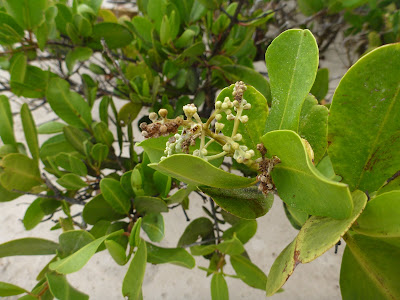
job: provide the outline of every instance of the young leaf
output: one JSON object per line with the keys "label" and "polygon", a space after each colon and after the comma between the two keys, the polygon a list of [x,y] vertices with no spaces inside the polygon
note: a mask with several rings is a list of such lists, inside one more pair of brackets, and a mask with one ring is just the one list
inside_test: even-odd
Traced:
{"label": "young leaf", "polygon": [[197,241],[200,237],[204,238],[208,236],[213,233],[213,224],[210,219],[203,217],[194,220],[187,226],[184,232],[180,238],[178,242],[177,247],[183,247],[191,244]]}
{"label": "young leaf", "polygon": [[51,272],[46,274],[47,283],[52,294],[56,299],[65,300],[85,300],[89,299],[89,296],[77,290],[69,284],[67,280],[65,275],[58,274]]}
{"label": "young leaf", "polygon": [[272,206],[274,198],[272,193],[267,196],[260,192],[257,187],[224,189],[202,186],[198,188],[203,192],[211,197],[223,209],[234,215],[244,219],[255,219],[266,214]]}
{"label": "young leaf", "polygon": [[265,58],[270,79],[270,83],[272,98],[272,109],[266,125],[266,132],[274,130],[287,129],[292,130],[297,132],[299,124],[300,113],[304,100],[311,88],[315,79],[318,67],[318,46],[311,32],[307,30],[292,29],[284,32],[275,39],[267,49]]}
{"label": "young leaf", "polygon": [[223,274],[221,273],[216,273],[212,275],[211,286],[211,296],[212,300],[229,300],[229,294],[228,287]]}
{"label": "young leaf", "polygon": [[66,174],[64,175],[56,181],[57,183],[66,188],[70,190],[78,190],[84,187],[88,186],[88,184],[81,179],[80,176],[76,175],[77,174],[69,173],[71,174]]}
{"label": "young leaf", "polygon": [[113,209],[116,212],[122,214],[127,214],[129,211],[131,206],[131,202],[130,198],[122,188],[118,181],[110,178],[103,178],[100,183],[100,188],[104,198]]}
{"label": "young leaf", "polygon": [[37,198],[36,200],[32,202],[26,211],[23,219],[23,223],[26,230],[30,230],[37,226],[38,225],[45,215],[41,208],[41,198]]}
{"label": "young leaf", "polygon": [[28,291],[23,288],[20,287],[9,283],[4,282],[0,282],[0,295],[1,297],[5,297],[9,296],[18,295],[24,293],[28,293]]}
{"label": "young leaf", "polygon": [[135,254],[130,264],[127,272],[124,278],[122,288],[122,292],[123,296],[127,297],[131,300],[135,300],[140,299],[142,283],[143,281],[146,267],[147,257],[147,251],[146,242],[142,239],[138,246],[138,249]]}
{"label": "young leaf", "polygon": [[321,68],[320,70],[319,68],[316,76],[315,81],[311,89],[310,93],[315,96],[315,97],[319,102],[324,99],[324,98],[327,94],[329,89],[329,69],[325,68]]}
{"label": "young leaf", "polygon": [[67,125],[66,124],[54,121],[50,121],[39,126],[37,129],[38,134],[50,134],[63,132],[63,128]]}
{"label": "young leaf", "polygon": [[99,220],[106,220],[113,221],[121,219],[127,215],[115,212],[109,203],[104,199],[103,194],[98,194],[100,195],[95,196],[91,201],[86,204],[83,210],[82,215],[85,222],[92,225],[96,224]]}
{"label": "young leaf", "polygon": [[131,247],[135,247],[139,245],[141,239],[140,238],[140,231],[142,222],[142,218],[138,218],[135,223],[131,231],[129,238],[129,245],[130,243]]}
{"label": "young leaf", "polygon": [[244,256],[236,255],[230,257],[230,261],[234,270],[241,280],[250,286],[258,289],[265,290],[267,282],[267,277],[263,271]]}
{"label": "young leaf", "polygon": [[0,136],[4,144],[10,144],[15,145],[16,143],[13,128],[13,123],[12,114],[9,101],[7,97],[3,95],[0,95]]}
{"label": "young leaf", "polygon": [[164,220],[161,214],[148,214],[143,217],[142,224],[141,223],[142,228],[146,233],[152,242],[160,242],[164,237]]}
{"label": "young leaf", "polygon": [[153,163],[148,165],[149,167],[189,184],[200,185],[205,185],[218,188],[237,188],[249,186],[254,184],[255,180],[251,178],[247,178],[228,173],[212,165],[203,159],[195,156],[184,154],[176,154],[165,159],[157,164]]}
{"label": "young leaf", "polygon": [[125,265],[127,261],[126,251],[127,250],[118,243],[112,240],[106,240],[105,243],[105,245],[111,256],[117,264],[121,265]]}
{"label": "young leaf", "polygon": [[[400,44],[391,44],[376,49],[361,58],[343,77],[334,95],[330,109],[330,113],[328,121],[328,140],[330,144],[328,152],[336,173],[342,177],[344,182],[348,183],[352,190],[357,189],[375,191],[389,178],[400,169],[400,125],[398,121],[400,117],[400,88],[398,78],[400,78]],[[388,58],[393,62],[387,64]]]}
{"label": "young leaf", "polygon": [[161,199],[156,197],[144,196],[139,196],[134,199],[134,203],[136,211],[140,214],[159,213],[164,212],[168,212],[168,207],[165,202]]}
{"label": "young leaf", "polygon": [[183,267],[193,269],[195,265],[195,260],[185,249],[181,248],[166,248],[158,247],[150,243],[146,243],[147,247],[147,262],[154,264],[158,264],[169,263]]}
{"label": "young leaf", "polygon": [[37,238],[24,238],[20,239],[14,240],[1,244],[0,245],[0,258],[5,257],[11,256],[28,255],[46,255],[55,254],[59,247],[57,243],[48,240]]}
{"label": "young leaf", "polygon": [[242,243],[241,242],[236,236],[235,233],[232,238],[228,240],[225,240],[221,243],[216,246],[216,250],[217,249],[222,253],[229,255],[238,255],[244,252],[245,250]]}
{"label": "young leaf", "polygon": [[295,132],[287,130],[280,130],[267,133],[261,138],[270,155],[274,155],[278,156],[281,162],[275,166],[271,174],[279,195],[284,202],[311,215],[328,216],[333,218],[342,219],[349,217],[353,207],[349,190],[345,184],[329,180],[319,173],[313,164],[301,139]]}

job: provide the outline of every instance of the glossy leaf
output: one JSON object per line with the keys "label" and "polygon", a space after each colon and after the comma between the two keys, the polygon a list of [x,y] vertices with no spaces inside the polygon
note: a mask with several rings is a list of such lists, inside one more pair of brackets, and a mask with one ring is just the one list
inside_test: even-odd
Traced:
{"label": "glossy leaf", "polygon": [[[241,144],[245,145],[250,149],[256,150],[261,137],[264,131],[265,123],[267,119],[269,111],[267,101],[263,95],[251,86],[247,86],[247,89],[244,93],[244,99],[251,104],[251,109],[243,111],[242,115],[248,115],[248,122],[244,123],[240,123],[237,132],[241,134],[243,138]],[[221,132],[227,136],[231,136],[235,121],[226,119],[225,114],[219,122],[226,125]],[[229,98],[233,101],[234,99],[232,95],[234,85],[229,86],[221,91],[216,100],[223,102],[225,97]],[[255,158],[261,157],[257,150]]]}
{"label": "glossy leaf", "polygon": [[64,153],[61,153],[55,157],[55,161],[54,161],[57,166],[62,168],[67,171],[71,172],[80,176],[86,176],[87,174],[87,168],[85,164],[79,159],[73,155]]}
{"label": "glossy leaf", "polygon": [[164,237],[164,220],[161,214],[148,214],[143,217],[141,227],[142,225],[142,228],[146,233],[152,242],[160,242]]}
{"label": "glossy leaf", "polygon": [[5,297],[9,296],[18,295],[24,293],[28,293],[28,291],[23,288],[20,287],[9,283],[4,282],[0,282],[0,295],[1,297]]}
{"label": "glossy leaf", "polygon": [[105,245],[111,256],[117,264],[121,265],[125,265],[127,261],[126,252],[125,248],[123,247],[118,243],[112,240],[106,240],[105,243]]}
{"label": "glossy leaf", "polygon": [[131,202],[130,198],[122,188],[119,182],[113,179],[109,178],[103,178],[100,183],[100,188],[104,198],[107,202],[113,209],[116,212],[122,214],[127,214],[129,211],[131,206]]}
{"label": "glossy leaf", "polygon": [[212,165],[203,159],[195,156],[184,154],[176,154],[165,159],[157,164],[153,163],[148,165],[149,167],[189,184],[200,185],[205,185],[220,188],[237,188],[249,186],[253,184],[255,180],[251,178],[247,178],[228,173]]}
{"label": "glossy leaf", "polygon": [[65,275],[56,274],[56,273],[51,272],[46,274],[46,277],[49,289],[56,299],[65,300],[85,300],[89,299],[89,296],[77,290],[69,284],[67,280]]}
{"label": "glossy leaf", "polygon": [[211,284],[211,299],[214,300],[229,300],[229,294],[228,287],[223,274],[221,273],[216,273],[212,275]]}
{"label": "glossy leaf", "polygon": [[[345,74],[335,92],[330,109],[328,132],[328,138],[330,145],[328,150],[335,172],[342,177],[344,182],[348,183],[351,189],[357,189],[375,191],[389,178],[400,169],[400,125],[398,121],[400,114],[400,87],[398,79],[400,75],[400,44],[392,44],[378,48],[364,56]],[[387,63],[389,58],[393,63]]]}
{"label": "glossy leaf", "polygon": [[267,277],[263,271],[244,256],[236,255],[230,257],[230,261],[234,270],[241,280],[250,286],[258,289],[265,290],[267,282]]}
{"label": "glossy leaf", "polygon": [[159,162],[161,157],[165,155],[164,151],[166,148],[166,143],[170,137],[168,135],[167,137],[163,137],[153,138],[146,139],[141,142],[136,144],[136,146],[143,148],[143,149],[148,155],[151,162],[152,163],[157,163]]}
{"label": "glossy leaf", "polygon": [[38,198],[32,202],[29,206],[25,213],[23,220],[23,223],[26,230],[30,230],[37,226],[41,221],[45,215],[41,208],[41,198]]}
{"label": "glossy leaf", "polygon": [[7,0],[2,2],[8,13],[13,16],[20,26],[24,28],[29,30],[33,29],[39,25],[44,19],[44,14],[47,4],[47,0],[24,1],[26,0]]}
{"label": "glossy leaf", "polygon": [[105,236],[97,239],[83,247],[69,256],[59,260],[51,263],[49,267],[50,269],[55,271],[61,274],[68,274],[73,273],[80,270],[89,260],[96,252],[100,245],[108,238],[112,236],[116,236],[122,234],[122,230],[115,232]]}
{"label": "glossy leaf", "polygon": [[161,199],[156,197],[144,196],[139,196],[134,199],[134,203],[136,211],[140,214],[168,212],[168,207],[165,202]]}
{"label": "glossy leaf", "polygon": [[0,136],[4,144],[16,144],[13,128],[13,121],[12,114],[9,101],[7,97],[3,95],[0,95]]}
{"label": "glossy leaf", "polygon": [[89,136],[81,130],[73,126],[65,126],[63,129],[64,134],[65,138],[69,143],[75,149],[83,155],[87,155],[86,150],[85,143],[89,138]]}
{"label": "glossy leaf", "polygon": [[40,160],[39,159],[39,147],[36,127],[32,115],[28,106],[25,102],[21,108],[21,112],[20,114],[26,141],[30,151],[33,159],[36,161]]}
{"label": "glossy leaf", "polygon": [[284,32],[277,37],[267,49],[265,58],[270,79],[270,85],[272,97],[272,109],[266,125],[266,131],[285,129],[296,131],[298,130],[300,114],[303,102],[314,82],[318,67],[318,46],[311,32],[307,30],[292,29]]}
{"label": "glossy leaf", "polygon": [[400,275],[400,248],[370,237],[359,235],[350,236],[346,235],[345,241],[347,246],[344,252],[341,268],[340,279],[340,287],[343,300],[361,299],[365,300],[382,299],[398,299],[400,296],[400,287],[397,280]]}
{"label": "glossy leaf", "polygon": [[57,183],[66,188],[72,190],[78,190],[84,187],[88,186],[88,184],[81,179],[78,175],[70,173],[71,174],[66,174],[61,177],[62,178],[57,179]]}
{"label": "glossy leaf", "polygon": [[138,218],[132,228],[129,238],[129,245],[130,243],[131,247],[135,247],[139,245],[140,241],[140,231],[142,222],[142,218]]}
{"label": "glossy leaf", "polygon": [[315,81],[311,89],[310,93],[315,96],[315,97],[319,102],[322,101],[327,94],[329,89],[329,69],[325,68],[321,68],[320,70],[319,68],[316,76]]}
{"label": "glossy leaf", "polygon": [[140,299],[142,283],[143,281],[146,267],[147,257],[147,253],[146,242],[142,239],[139,245],[138,244],[138,249],[135,254],[131,262],[127,272],[124,278],[122,288],[122,294],[132,300]]}
{"label": "glossy leaf", "polygon": [[140,112],[142,107],[142,103],[136,103],[130,102],[126,104],[119,110],[118,115],[118,119],[119,123],[121,126],[125,126],[132,123],[136,118]]}
{"label": "glossy leaf", "polygon": [[400,191],[398,190],[381,194],[369,201],[364,211],[353,226],[353,229],[359,233],[370,236],[387,238],[400,237],[400,225],[399,221],[400,211]]}
{"label": "glossy leaf", "polygon": [[37,238],[21,238],[23,239],[18,239],[7,242],[0,245],[0,258],[3,257],[25,255],[45,255],[56,254],[56,250],[58,249],[59,245],[53,241]]}
{"label": "glossy leaf", "polygon": [[211,197],[221,208],[238,217],[246,219],[255,219],[266,214],[272,206],[274,198],[272,193],[267,196],[260,192],[257,187],[242,188],[240,189],[235,188],[227,189],[215,188],[204,186],[198,188],[203,192]]}
{"label": "glossy leaf", "polygon": [[62,233],[59,237],[60,253],[60,257],[63,258],[68,256],[74,253],[88,244],[94,241],[95,239],[92,234],[84,230],[70,230]]}
{"label": "glossy leaf", "polygon": [[148,263],[157,264],[169,263],[190,269],[194,268],[195,264],[195,260],[185,249],[181,248],[164,248],[156,246],[150,243],[146,243],[147,247],[147,255],[148,253],[147,259]]}
{"label": "glossy leaf", "polygon": [[29,191],[32,187],[37,186],[43,183],[43,181],[40,176],[40,172],[36,162],[24,155],[20,154],[13,153],[6,156],[0,162],[0,167],[3,168],[3,172],[0,175],[0,184],[10,191],[14,190]]}
{"label": "glossy leaf", "polygon": [[210,219],[203,217],[201,217],[194,220],[188,225],[180,238],[178,242],[177,247],[183,247],[191,244],[195,242],[200,238],[198,237],[204,238],[213,233],[213,224]]}
{"label": "glossy leaf", "polygon": [[92,121],[89,104],[78,94],[70,90],[70,86],[68,82],[57,77],[50,80],[46,94],[46,98],[51,107],[56,114],[63,120],[67,123],[71,125],[75,126],[79,128],[89,128]]}
{"label": "glossy leaf", "polygon": [[160,197],[167,197],[169,192],[170,192],[171,186],[171,177],[163,174],[163,173],[156,171],[155,173],[154,171],[153,178],[154,184],[160,194]]}
{"label": "glossy leaf", "polygon": [[329,216],[333,218],[342,219],[349,217],[353,208],[350,193],[346,184],[335,182],[324,177],[315,167],[312,163],[305,147],[301,139],[295,132],[286,130],[279,130],[270,132],[263,136],[262,140],[270,155],[274,155],[278,156],[281,162],[275,166],[271,174],[279,195],[283,201],[289,205],[313,215],[325,216]]}

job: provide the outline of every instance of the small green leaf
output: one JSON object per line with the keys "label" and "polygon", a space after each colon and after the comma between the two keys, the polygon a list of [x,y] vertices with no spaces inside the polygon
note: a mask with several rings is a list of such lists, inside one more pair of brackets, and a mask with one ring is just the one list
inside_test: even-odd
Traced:
{"label": "small green leaf", "polygon": [[89,137],[86,133],[79,129],[73,126],[65,126],[63,129],[64,134],[65,138],[70,144],[75,149],[83,155],[86,155],[86,151],[85,142],[88,141]]}
{"label": "small green leaf", "polygon": [[213,224],[210,219],[203,217],[194,220],[188,225],[180,238],[178,242],[177,247],[183,247],[191,244],[195,242],[200,238],[198,237],[205,238],[211,234],[213,234],[213,230],[214,230]]}
{"label": "small green leaf", "polygon": [[144,151],[148,154],[151,163],[157,163],[159,162],[161,157],[165,155],[164,151],[166,148],[166,143],[170,137],[166,135],[166,137],[151,138],[143,140],[142,142],[136,144],[136,146],[141,147],[142,147]]}
{"label": "small green leaf", "polygon": [[32,202],[26,211],[23,219],[23,223],[26,230],[30,230],[37,226],[43,218],[45,214],[44,213],[41,208],[41,198],[37,198],[36,200]]}
{"label": "small green leaf", "polygon": [[279,195],[284,202],[311,215],[328,216],[339,219],[343,219],[349,217],[353,208],[350,193],[346,184],[335,182],[324,177],[314,166],[301,139],[295,132],[287,130],[279,130],[270,132],[263,136],[262,140],[270,155],[274,155],[278,156],[281,162],[275,166],[271,174]]}
{"label": "small green leaf", "polygon": [[194,185],[189,185],[185,188],[182,188],[177,191],[172,195],[169,197],[165,199],[164,199],[168,205],[172,204],[181,203],[186,199],[188,198],[189,194],[193,191],[197,189],[198,188]]}
{"label": "small green leaf", "polygon": [[136,118],[141,110],[142,106],[142,104],[140,103],[136,103],[130,102],[126,104],[119,110],[118,115],[118,119],[119,123],[121,126],[125,126],[132,123]]}
{"label": "small green leaf", "polygon": [[123,189],[118,181],[110,178],[103,178],[100,183],[100,188],[104,198],[113,209],[116,212],[122,214],[127,214],[131,207],[131,202],[130,198]]}
{"label": "small green leaf", "polygon": [[168,212],[168,207],[165,202],[161,199],[156,197],[144,196],[139,196],[134,199],[134,203],[136,211],[140,214],[159,213],[164,212]]}
{"label": "small green leaf", "polygon": [[66,124],[54,121],[51,121],[38,126],[37,130],[38,134],[50,134],[63,132],[63,128],[67,125]]}
{"label": "small green leaf", "polygon": [[146,42],[148,43],[152,43],[152,30],[154,29],[154,25],[146,18],[142,16],[136,16],[132,19],[132,23],[135,29],[135,33],[142,39]]}
{"label": "small green leaf", "polygon": [[243,188],[239,189],[235,188],[227,189],[215,188],[204,186],[198,188],[203,192],[211,197],[221,208],[238,217],[245,219],[254,219],[262,216],[266,214],[272,206],[274,198],[272,193],[266,196],[255,187]]}
{"label": "small green leaf", "polygon": [[0,95],[0,136],[4,144],[11,144],[15,146],[16,142],[13,129],[13,121],[12,114],[9,101],[7,97],[3,95]]}
{"label": "small green leaf", "polygon": [[198,245],[190,247],[191,254],[195,256],[203,256],[208,255],[212,253],[217,249],[215,244],[212,244],[208,245]]}
{"label": "small green leaf", "polygon": [[28,291],[23,288],[20,287],[9,283],[4,282],[0,282],[0,295],[1,297],[5,297],[9,296],[18,295],[24,293],[28,293]]}
{"label": "small green leaf", "polygon": [[148,214],[143,217],[141,227],[142,225],[142,228],[146,233],[152,242],[160,242],[164,237],[164,220],[161,214]]}
{"label": "small green leaf", "polygon": [[267,282],[267,277],[263,271],[244,256],[236,255],[230,257],[230,261],[234,270],[243,282],[250,286],[258,289],[265,290]]}
{"label": "small green leaf", "polygon": [[211,296],[212,300],[229,300],[229,294],[228,287],[223,274],[219,273],[215,273],[212,277],[211,282]]}
{"label": "small green leaf", "polygon": [[69,274],[80,270],[89,260],[96,252],[100,245],[108,238],[114,236],[121,235],[123,231],[122,230],[115,232],[103,237],[97,239],[83,247],[71,255],[57,261],[51,263],[49,267],[50,269],[62,274]]}
{"label": "small green leaf", "polygon": [[167,15],[164,15],[162,19],[160,30],[160,40],[162,45],[164,45],[171,41],[171,32],[170,23]]}
{"label": "small green leaf", "polygon": [[1,244],[0,245],[0,258],[3,257],[25,255],[46,255],[55,254],[59,247],[57,243],[48,240],[37,238],[23,238],[21,239],[14,240]]}
{"label": "small green leaf", "polygon": [[105,245],[111,256],[117,264],[121,265],[125,265],[127,261],[126,251],[124,247],[123,247],[118,243],[112,240],[106,240],[105,243]]}
{"label": "small green leaf", "polygon": [[247,178],[228,173],[212,165],[203,159],[195,156],[184,154],[176,154],[165,159],[157,164],[149,164],[149,167],[189,184],[200,185],[205,185],[218,188],[237,188],[249,186],[254,184],[255,180],[251,178]]}
{"label": "small green leaf", "polygon": [[243,220],[241,219],[230,228],[225,231],[224,232],[222,237],[226,240],[227,239],[231,239],[235,234],[239,240],[244,244],[248,242],[256,233],[257,229],[257,222],[254,220]]}
{"label": "small green leaf", "polygon": [[115,49],[124,47],[128,45],[132,42],[133,38],[131,33],[126,27],[116,23],[104,22],[100,22],[102,23],[94,24],[93,29],[92,38],[95,42],[94,46],[99,49],[101,49],[100,40],[104,38],[107,45],[110,49]]}
{"label": "small green leaf", "polygon": [[86,166],[81,160],[74,156],[70,154],[65,153],[61,153],[55,157],[55,164],[60,167],[69,172],[71,172],[77,175],[82,176],[86,176],[87,174],[87,168]]}
{"label": "small green leaf", "polygon": [[324,98],[327,94],[329,89],[329,69],[325,68],[320,68],[322,69],[318,69],[314,84],[313,85],[311,89],[310,93],[315,96],[315,97],[319,102],[324,99]]}
{"label": "small green leaf", "polygon": [[186,29],[182,34],[174,43],[175,47],[179,49],[181,48],[185,48],[189,46],[193,43],[193,39],[195,35],[196,35],[194,31],[190,29]]}
{"label": "small green leaf", "polygon": [[291,224],[295,229],[300,230],[309,217],[308,213],[302,211],[294,208],[290,206],[283,202],[285,213],[288,219]]}
{"label": "small green leaf", "polygon": [[138,246],[138,249],[135,254],[130,264],[127,272],[124,278],[122,288],[122,292],[123,296],[127,297],[132,300],[140,299],[142,283],[144,278],[146,266],[147,258],[147,251],[146,242],[142,239]]}
{"label": "small green leaf", "polygon": [[98,194],[100,195],[95,196],[91,201],[86,204],[83,210],[82,214],[84,219],[87,223],[92,225],[96,223],[101,220],[106,220],[113,221],[121,219],[127,215],[116,212],[104,198],[102,194]]}
{"label": "small green leaf", "polygon": [[229,255],[238,255],[244,252],[245,250],[242,243],[236,236],[236,234],[233,234],[233,236],[231,239],[225,240],[221,243],[216,246],[216,250],[217,249],[222,253]]}
{"label": "small green leaf", "polygon": [[147,255],[148,253],[147,260],[148,262],[154,264],[160,264],[169,263],[190,269],[194,268],[195,264],[195,260],[185,249],[181,248],[166,248],[158,247],[150,243],[146,243],[147,247]]}
{"label": "small green leaf", "polygon": [[95,161],[99,162],[100,163],[104,161],[108,156],[109,152],[109,150],[108,146],[105,145],[100,143],[96,143],[91,150],[91,155]]}
{"label": "small green leaf", "polygon": [[299,124],[300,113],[304,100],[311,88],[315,79],[318,67],[318,46],[311,32],[307,30],[292,29],[284,32],[275,39],[268,48],[266,52],[265,58],[270,79],[270,83],[272,98],[272,109],[266,125],[266,132],[274,130],[287,129],[292,130],[297,132]]}
{"label": "small green leaf", "polygon": [[79,62],[83,62],[87,61],[91,57],[93,53],[92,49],[85,47],[77,47],[75,48],[70,50],[67,54],[65,58],[65,60],[69,73],[71,74],[76,63]]}
{"label": "small green leaf", "polygon": [[69,284],[67,280],[65,275],[62,275],[51,272],[46,274],[47,282],[50,290],[52,294],[56,299],[65,300],[85,300],[89,299],[89,296],[77,290]]}
{"label": "small green leaf", "polygon": [[140,231],[142,222],[142,218],[138,218],[135,223],[131,231],[129,238],[129,245],[130,243],[131,247],[135,247],[139,245],[141,239],[140,238]]}
{"label": "small green leaf", "polygon": [[70,173],[71,174],[66,174],[61,177],[62,178],[57,179],[57,183],[66,188],[70,190],[78,190],[84,187],[88,186],[88,184],[81,179],[78,175]]}
{"label": "small green leaf", "polygon": [[156,171],[153,175],[153,179],[155,186],[159,192],[160,193],[160,197],[167,197],[169,192],[171,188],[171,177],[169,176],[167,176],[160,172]]}
{"label": "small green leaf", "polygon": [[112,133],[108,128],[107,124],[103,122],[97,122],[92,124],[92,128],[94,133],[94,135],[97,141],[105,144],[109,146],[111,146],[114,141],[114,137]]}

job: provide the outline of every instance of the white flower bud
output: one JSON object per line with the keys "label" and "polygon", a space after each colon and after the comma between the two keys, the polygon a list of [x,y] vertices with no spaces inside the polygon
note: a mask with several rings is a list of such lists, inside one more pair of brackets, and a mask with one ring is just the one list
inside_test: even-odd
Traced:
{"label": "white flower bud", "polygon": [[243,123],[247,123],[248,121],[248,116],[246,115],[242,116],[241,115],[240,121]]}
{"label": "white flower bud", "polygon": [[244,160],[242,156],[238,156],[240,157],[236,158],[236,161],[239,163],[243,163]]}
{"label": "white flower bud", "polygon": [[201,153],[203,156],[207,155],[208,152],[204,147],[201,151]]}
{"label": "white flower bud", "polygon": [[255,154],[254,150],[251,149],[251,150],[246,151],[252,156],[252,157],[256,155]]}
{"label": "white flower bud", "polygon": [[243,99],[242,102],[243,105],[246,105],[248,103],[247,100]]}
{"label": "white flower bud", "polygon": [[160,158],[160,162],[161,161],[167,158],[166,156],[163,156]]}
{"label": "white flower bud", "polygon": [[215,108],[218,109],[220,109],[222,105],[222,102],[221,101],[217,101],[215,104]]}
{"label": "white flower bud", "polygon": [[230,101],[229,97],[225,97],[224,99],[224,103],[229,103]]}
{"label": "white flower bud", "polygon": [[217,121],[221,120],[222,116],[221,114],[216,114],[215,118]]}
{"label": "white flower bud", "polygon": [[232,147],[234,150],[238,150],[239,148],[239,144],[235,142],[233,144],[232,142]]}
{"label": "white flower bud", "polygon": [[146,131],[142,131],[141,133],[143,137],[148,137],[148,132]]}
{"label": "white flower bud", "polygon": [[222,149],[224,150],[222,151],[229,152],[231,148],[231,145],[229,144],[225,144]]}
{"label": "white flower bud", "polygon": [[228,103],[224,102],[224,104],[223,102],[221,108],[224,109],[228,109],[229,107]]}
{"label": "white flower bud", "polygon": [[248,160],[251,159],[252,156],[251,155],[249,152],[246,152],[244,157],[246,157],[244,158]]}
{"label": "white flower bud", "polygon": [[158,112],[158,113],[162,118],[166,118],[168,114],[168,111],[165,109],[160,109]]}
{"label": "white flower bud", "polygon": [[233,112],[229,109],[227,109],[223,111],[226,113],[224,114],[228,115],[232,113]]}
{"label": "white flower bud", "polygon": [[222,131],[223,127],[224,129],[225,124],[216,122],[215,125],[215,129],[217,132]]}
{"label": "white flower bud", "polygon": [[235,118],[236,117],[232,114],[228,114],[227,116],[227,120],[234,120]]}
{"label": "white flower bud", "polygon": [[235,107],[239,107],[240,103],[239,105],[239,102],[236,100],[233,101],[233,106]]}
{"label": "white flower bud", "polygon": [[247,151],[248,149],[248,147],[244,145],[243,145],[239,147],[242,151]]}
{"label": "white flower bud", "polygon": [[197,148],[195,151],[194,149],[193,155],[196,156],[200,156],[200,152]]}
{"label": "white flower bud", "polygon": [[155,112],[151,112],[149,115],[149,119],[154,122],[155,121],[157,120],[158,116]]}
{"label": "white flower bud", "polygon": [[241,141],[242,139],[242,135],[239,133],[235,135],[235,137],[234,135],[232,139],[235,141]]}
{"label": "white flower bud", "polygon": [[244,105],[243,108],[243,109],[247,110],[251,109],[251,105],[252,104],[248,103]]}

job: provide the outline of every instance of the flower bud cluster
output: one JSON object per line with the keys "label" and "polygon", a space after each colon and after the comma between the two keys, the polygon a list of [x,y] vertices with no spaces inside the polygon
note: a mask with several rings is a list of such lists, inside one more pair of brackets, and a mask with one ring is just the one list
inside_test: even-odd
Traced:
{"label": "flower bud cluster", "polygon": [[[168,110],[164,109],[160,109],[157,116],[156,112],[149,113],[149,118],[152,122],[150,125],[145,122],[141,123],[139,126],[142,131],[142,135],[146,138],[156,138],[162,136],[167,136],[178,131],[178,128],[183,124],[183,120],[180,116],[174,119],[167,119]],[[161,119],[158,117],[160,115]]]}
{"label": "flower bud cluster", "polygon": [[257,176],[257,180],[259,183],[258,189],[264,194],[267,195],[269,192],[277,190],[273,182],[271,175],[272,169],[273,171],[274,166],[280,163],[280,159],[278,157],[274,156],[270,159],[265,157],[266,152],[267,152],[263,144],[259,144],[258,143],[257,148],[260,152],[262,156],[261,158],[257,160],[257,161],[259,165],[259,169],[257,170],[261,173]]}

